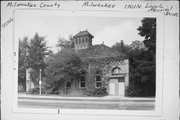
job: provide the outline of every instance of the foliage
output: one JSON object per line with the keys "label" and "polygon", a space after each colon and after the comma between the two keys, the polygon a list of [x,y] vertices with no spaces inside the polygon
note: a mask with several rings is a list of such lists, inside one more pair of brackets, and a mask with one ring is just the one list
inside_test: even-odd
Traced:
{"label": "foliage", "polygon": [[101,87],[97,89],[96,90],[94,95],[97,96],[101,97],[104,96],[108,95],[107,90],[107,88],[105,87]]}
{"label": "foliage", "polygon": [[70,35],[68,39],[62,38],[64,37],[59,37],[57,47],[59,47],[59,51],[63,49],[70,49],[74,48],[74,44],[72,35]]}
{"label": "foliage", "polygon": [[147,50],[142,52],[142,58],[140,63],[138,67],[135,75],[138,76],[139,74],[141,80],[142,84],[141,84],[144,96],[153,96],[155,95],[155,91],[156,85],[155,86],[156,76],[156,57],[155,59],[156,53],[156,19],[154,18],[145,18],[141,21],[143,25],[138,28],[139,32],[139,34],[143,37],[145,37],[144,44],[146,46]]}
{"label": "foliage", "polygon": [[19,54],[18,58],[19,56],[18,67],[18,84],[23,86],[24,91],[26,88],[26,63],[27,65],[26,60],[26,46],[28,42],[28,37],[25,37],[21,40],[19,40]]}
{"label": "foliage", "polygon": [[137,96],[141,96],[141,91],[142,93],[141,88],[136,87],[138,86],[132,85],[131,84],[126,88],[125,93],[126,94],[124,95],[133,97]]}
{"label": "foliage", "polygon": [[116,42],[115,45],[112,46],[112,50],[113,49],[121,53],[122,53],[126,54],[130,51],[131,47],[130,45],[127,45],[123,43],[123,47],[121,42]]}
{"label": "foliage", "polygon": [[141,21],[142,23],[142,25],[138,27],[140,28],[136,29],[139,30],[139,35],[145,38],[145,40],[143,41],[145,45],[148,49],[148,53],[149,52],[153,54],[155,54],[156,48],[156,18],[145,18]]}
{"label": "foliage", "polygon": [[[47,65],[48,65],[46,69],[45,68],[46,80],[46,89],[51,89],[51,92],[57,91],[59,88],[60,84],[65,84],[62,86],[66,86],[67,82],[71,82],[71,80],[78,77],[81,69],[80,65],[81,61],[79,57],[77,56],[75,52],[70,49],[66,49],[59,51],[57,54],[53,55],[49,61],[47,61]],[[64,89],[65,92],[66,90],[66,88],[62,88]]]}
{"label": "foliage", "polygon": [[45,38],[47,37],[38,35],[38,33],[35,33],[34,37],[31,39],[29,45],[28,43],[27,59],[27,66],[28,68],[32,68],[33,71],[32,72],[31,77],[32,81],[36,84],[38,83],[39,73],[40,68],[42,71],[42,77],[43,75],[43,70],[44,70],[46,66],[44,60],[44,59],[48,54]]}
{"label": "foliage", "polygon": [[132,42],[131,45],[130,45],[132,50],[139,50],[146,49],[144,43],[140,41],[136,40]]}
{"label": "foliage", "polygon": [[143,37],[145,37],[145,39],[143,42],[145,46],[147,49],[140,51],[136,50],[136,53],[139,53],[137,54],[132,53],[128,55],[130,55],[130,66],[132,66],[131,71],[131,79],[130,77],[131,86],[133,85],[135,89],[138,94],[138,96],[154,96],[155,94],[155,89],[156,67],[155,63],[156,43],[156,20],[153,18],[145,18],[141,21],[142,23],[142,25],[138,28],[139,32],[139,34]]}
{"label": "foliage", "polygon": [[103,97],[104,96],[108,95],[107,90],[107,88],[105,87],[99,87],[101,88],[92,89],[86,92],[88,93],[85,93],[89,96]]}
{"label": "foliage", "polygon": [[[36,87],[32,89],[29,91],[29,94],[33,94],[38,95],[40,90],[39,87]],[[41,94],[45,94],[46,93],[44,89],[42,88],[41,90]]]}
{"label": "foliage", "polygon": [[123,53],[127,55],[131,54],[131,52],[137,51],[135,52],[141,51],[146,49],[146,48],[143,42],[136,40],[134,41],[132,41],[132,43],[130,45],[122,43],[122,41],[120,42],[116,42],[115,45],[112,46],[112,50],[113,49],[121,53]]}

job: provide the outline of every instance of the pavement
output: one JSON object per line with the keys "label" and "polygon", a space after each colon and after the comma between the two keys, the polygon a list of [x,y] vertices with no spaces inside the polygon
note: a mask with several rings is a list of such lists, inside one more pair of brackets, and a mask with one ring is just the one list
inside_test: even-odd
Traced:
{"label": "pavement", "polygon": [[19,107],[30,108],[56,108],[67,109],[65,108],[72,109],[106,109],[115,110],[113,109],[120,110],[154,110],[155,106],[155,98],[150,98],[130,97],[114,96],[96,97],[72,97],[53,95],[33,95],[19,94],[18,97],[18,105]]}
{"label": "pavement", "polygon": [[132,97],[116,96],[112,96],[96,97],[88,97],[90,96],[84,97],[75,97],[67,96],[51,95],[32,95],[22,94],[18,94],[18,98],[29,98],[30,100],[30,98],[34,99],[32,98],[36,99],[34,98],[41,99],[67,99],[68,101],[68,99],[72,100],[70,99],[77,100],[82,100],[80,99],[87,100],[130,100],[134,101],[136,100],[140,101],[138,100],[142,101],[140,100],[147,101],[155,101],[155,98],[153,97]]}

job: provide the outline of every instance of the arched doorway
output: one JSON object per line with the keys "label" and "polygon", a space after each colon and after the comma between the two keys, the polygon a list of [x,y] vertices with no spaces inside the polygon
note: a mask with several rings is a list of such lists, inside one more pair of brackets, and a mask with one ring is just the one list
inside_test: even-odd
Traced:
{"label": "arched doorway", "polygon": [[122,70],[118,67],[116,67],[112,69],[111,73],[111,77],[109,81],[109,95],[114,96],[124,96],[125,92],[125,79],[123,75],[122,77]]}

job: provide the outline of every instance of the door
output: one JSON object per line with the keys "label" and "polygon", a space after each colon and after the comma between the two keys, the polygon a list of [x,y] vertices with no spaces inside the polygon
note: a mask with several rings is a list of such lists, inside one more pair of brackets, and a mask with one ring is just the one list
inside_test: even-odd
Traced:
{"label": "door", "polygon": [[124,82],[118,82],[119,86],[119,96],[124,96],[125,89],[124,91],[125,88],[124,87]]}
{"label": "door", "polygon": [[115,82],[110,82],[109,87],[109,95],[115,95]]}
{"label": "door", "polygon": [[119,79],[118,77],[118,85],[119,89],[118,93],[119,91],[119,96],[124,96],[125,92],[125,86],[124,88],[125,84],[124,77],[120,77]]}

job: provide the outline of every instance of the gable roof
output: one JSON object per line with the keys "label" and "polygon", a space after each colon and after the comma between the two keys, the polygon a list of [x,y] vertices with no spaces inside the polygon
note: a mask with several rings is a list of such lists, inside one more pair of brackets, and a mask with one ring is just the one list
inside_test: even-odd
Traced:
{"label": "gable roof", "polygon": [[93,38],[95,37],[91,34],[86,30],[85,31],[81,31],[72,37],[75,38],[83,36],[91,36],[89,37]]}
{"label": "gable roof", "polygon": [[121,53],[120,53],[117,51],[103,44],[97,44],[99,45],[94,45],[87,49],[83,49],[79,50],[76,51],[77,55],[83,60],[92,59],[98,59],[109,58],[113,58],[118,57],[125,58],[125,55]]}

